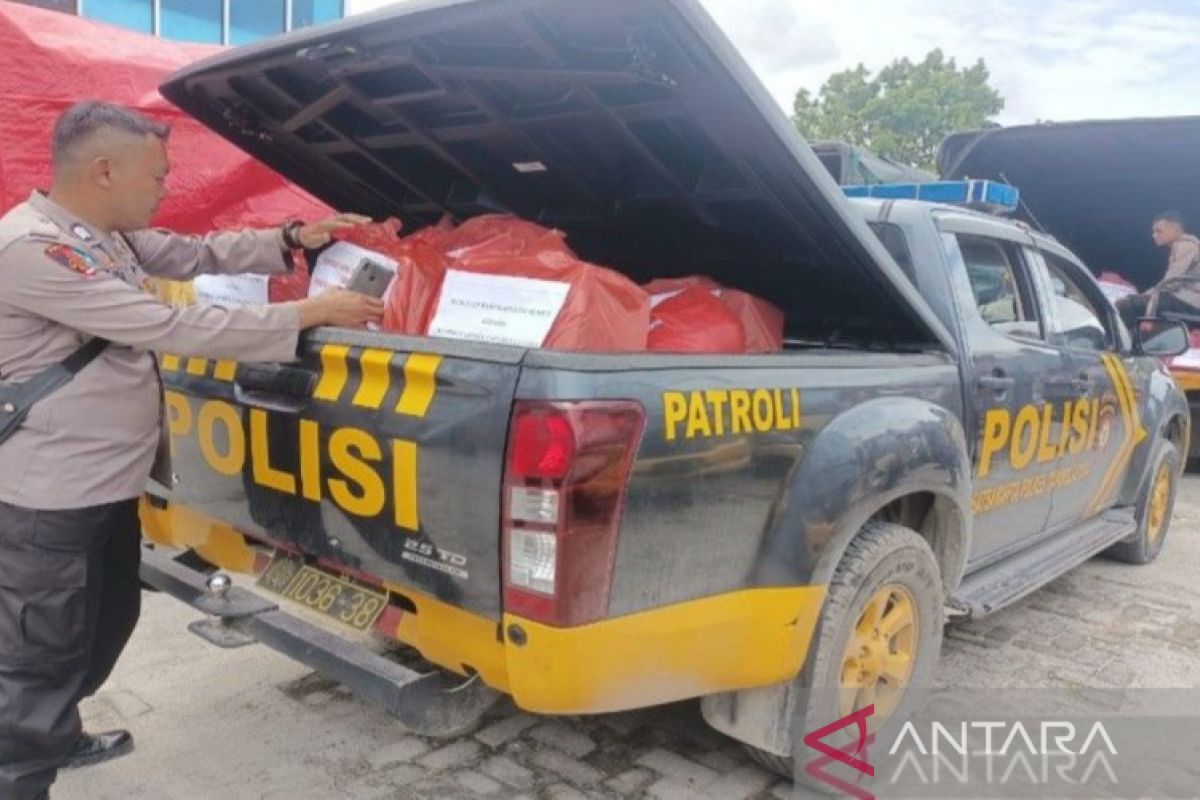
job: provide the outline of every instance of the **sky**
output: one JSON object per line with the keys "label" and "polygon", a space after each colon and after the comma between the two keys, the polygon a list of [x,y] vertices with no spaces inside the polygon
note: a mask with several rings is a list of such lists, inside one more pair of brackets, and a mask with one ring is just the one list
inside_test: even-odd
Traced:
{"label": "sky", "polygon": [[[983,57],[1007,106],[997,118],[1003,125],[1084,119],[1200,114],[1200,0],[877,0],[701,0],[784,108],[790,112],[796,90],[803,87],[815,92],[831,73],[863,63],[872,71],[900,56],[918,60],[936,46],[965,65]],[[391,0],[346,0],[349,14],[391,5]]]}

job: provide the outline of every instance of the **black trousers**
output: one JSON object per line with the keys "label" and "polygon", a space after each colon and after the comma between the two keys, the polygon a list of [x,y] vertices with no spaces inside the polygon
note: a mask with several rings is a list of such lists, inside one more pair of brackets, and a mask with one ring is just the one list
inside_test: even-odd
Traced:
{"label": "black trousers", "polygon": [[25,800],[36,796],[54,781],[57,769],[82,733],[78,702],[94,693],[109,676],[140,615],[140,529],[136,499],[111,504],[70,510],[32,510],[0,503],[0,800]]}
{"label": "black trousers", "polygon": [[[1136,325],[1138,319],[1146,315],[1151,296],[1150,294],[1133,294],[1120,299],[1115,305],[1127,327],[1131,329]],[[1157,312],[1172,312],[1200,314],[1200,310],[1168,293],[1164,292],[1159,294]]]}

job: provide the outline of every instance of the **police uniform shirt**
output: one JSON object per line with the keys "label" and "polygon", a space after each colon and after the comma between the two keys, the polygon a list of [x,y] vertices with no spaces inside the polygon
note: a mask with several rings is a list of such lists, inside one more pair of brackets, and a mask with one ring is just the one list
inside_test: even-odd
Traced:
{"label": "police uniform shirt", "polygon": [[279,230],[224,232],[196,238],[153,229],[106,237],[36,191],[30,198],[0,219],[0,380],[20,382],[59,362],[94,335],[113,343],[70,382],[33,406],[22,428],[0,446],[0,502],[37,509],[79,508],[130,499],[141,495],[157,455],[162,459],[161,388],[152,351],[225,359],[287,362],[295,359],[301,318],[296,303],[256,307],[190,306],[184,309],[163,304],[145,291],[148,276],[186,280],[199,274],[280,273],[289,269]]}

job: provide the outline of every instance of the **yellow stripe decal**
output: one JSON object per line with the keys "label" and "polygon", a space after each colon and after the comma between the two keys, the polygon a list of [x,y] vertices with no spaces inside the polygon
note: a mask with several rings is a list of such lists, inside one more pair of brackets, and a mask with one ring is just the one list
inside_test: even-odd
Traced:
{"label": "yellow stripe decal", "polygon": [[207,359],[201,358],[188,358],[186,365],[186,373],[190,375],[202,377],[206,375]]}
{"label": "yellow stripe decal", "polygon": [[1099,510],[1109,498],[1114,484],[1123,470],[1126,451],[1131,440],[1132,418],[1126,386],[1122,379],[1120,365],[1113,356],[1105,353],[1102,357],[1117,396],[1123,422],[1123,436],[1122,441],[1106,472],[1089,508],[1090,513]]}
{"label": "yellow stripe decal", "polygon": [[1124,430],[1121,444],[1088,507],[1089,514],[1101,509],[1108,501],[1122,476],[1135,447],[1145,436],[1140,424],[1140,417],[1133,391],[1123,364],[1115,355],[1103,354],[1104,363],[1117,395],[1122,417]]}
{"label": "yellow stripe decal", "polygon": [[162,354],[160,360],[161,370],[175,372],[179,370],[181,360],[178,355],[170,354]]}
{"label": "yellow stripe decal", "polygon": [[217,360],[214,372],[214,377],[219,380],[231,382],[235,379],[237,367],[237,362],[228,360]]}
{"label": "yellow stripe decal", "polygon": [[370,408],[380,408],[389,387],[390,373],[391,351],[375,349],[369,349],[364,351],[360,359],[362,370],[362,381],[352,401],[355,406]]}
{"label": "yellow stripe decal", "polygon": [[419,417],[425,416],[434,398],[436,390],[436,374],[442,360],[442,356],[416,353],[409,356],[404,365],[405,386],[396,409],[396,413]]}
{"label": "yellow stripe decal", "polygon": [[319,400],[334,402],[338,400],[346,385],[348,377],[347,358],[350,348],[345,345],[326,345],[321,348],[320,355],[322,366],[322,373],[317,387],[314,392],[314,397]]}

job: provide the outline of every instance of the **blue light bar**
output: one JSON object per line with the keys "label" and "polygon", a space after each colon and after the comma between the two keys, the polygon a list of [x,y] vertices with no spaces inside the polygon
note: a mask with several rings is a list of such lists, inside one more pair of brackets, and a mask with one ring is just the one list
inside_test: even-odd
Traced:
{"label": "blue light bar", "polygon": [[842,186],[844,193],[851,198],[908,199],[969,207],[994,213],[1007,213],[1017,210],[1019,203],[1019,191],[1016,187],[987,180],[967,180],[963,181],[941,181],[925,183],[903,183]]}

